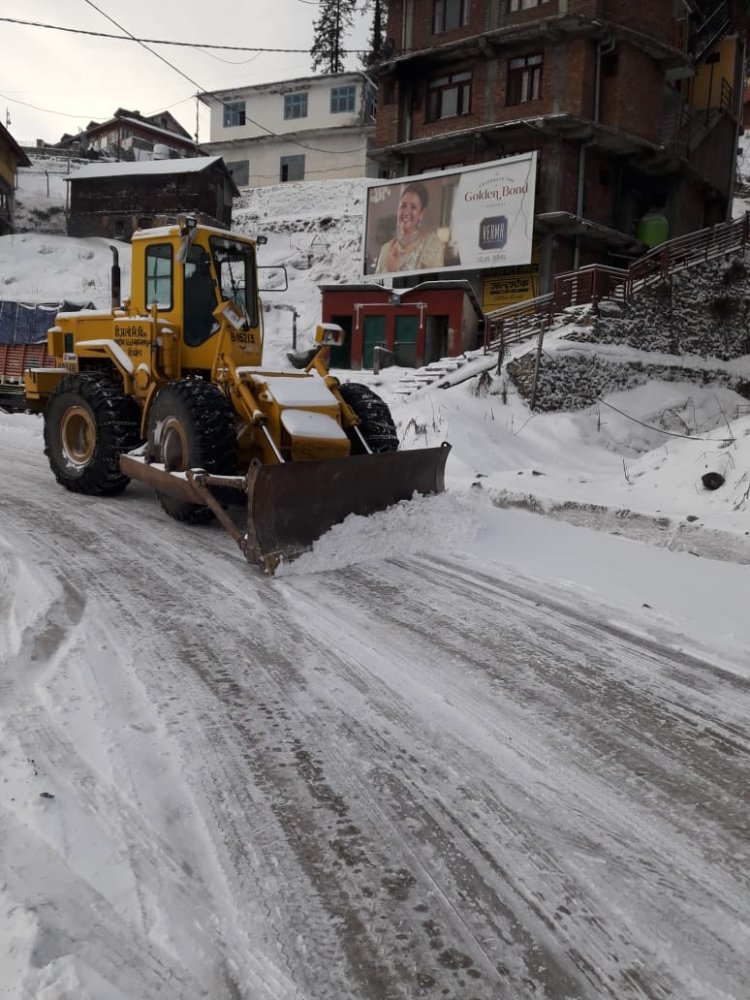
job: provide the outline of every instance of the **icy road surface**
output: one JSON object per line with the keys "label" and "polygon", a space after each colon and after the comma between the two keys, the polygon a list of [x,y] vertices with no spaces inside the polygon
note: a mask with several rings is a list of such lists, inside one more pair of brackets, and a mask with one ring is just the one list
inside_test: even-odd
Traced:
{"label": "icy road surface", "polygon": [[447,554],[411,554],[317,573],[291,572],[270,581],[244,564],[220,529],[190,529],[170,521],[139,486],[107,501],[70,495],[53,483],[37,437],[5,431],[0,443],[0,996],[86,1000],[389,1000],[397,998],[496,1000],[667,998],[747,1000],[750,950],[748,732],[750,684],[743,676],[615,623],[618,617],[502,568]]}

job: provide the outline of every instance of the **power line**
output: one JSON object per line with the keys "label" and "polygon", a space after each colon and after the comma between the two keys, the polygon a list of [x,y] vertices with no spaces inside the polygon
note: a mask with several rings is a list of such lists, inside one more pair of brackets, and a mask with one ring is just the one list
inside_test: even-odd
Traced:
{"label": "power line", "polygon": [[12,104],[17,104],[21,106],[30,108],[34,110],[55,115],[77,119],[88,118],[90,121],[95,119],[96,115],[90,115],[80,114],[76,115],[72,114],[44,108],[25,102],[16,99],[0,93],[0,97]]}
{"label": "power line", "polygon": [[[137,38],[130,31],[101,9],[91,0],[83,0],[91,7],[122,31],[125,35],[109,35],[76,29],[57,29],[78,33],[131,41],[135,42],[197,88],[198,92],[206,93],[205,89],[195,80],[157,52],[150,48],[146,40]],[[291,138],[278,133],[246,115],[246,120],[270,136],[280,139],[284,139],[293,145],[312,151],[331,153],[329,149],[313,146]],[[367,148],[366,144],[355,148],[336,151],[339,155],[360,152]],[[13,23],[25,23],[40,27],[56,28],[56,26],[37,24],[30,22],[19,22],[14,19],[0,18],[0,21],[13,21]],[[243,51],[277,51],[297,52],[309,50],[273,50],[243,49]],[[221,106],[226,107],[228,103],[212,94],[211,98],[217,101]],[[151,40],[151,44],[188,44],[186,43],[167,43]],[[193,45],[189,47],[198,48],[202,46]]]}
{"label": "power line", "polygon": [[142,40],[137,39],[134,35],[102,10],[91,0],[83,0],[86,3],[126,34],[129,38],[136,42],[153,55],[192,84],[199,90],[204,89],[194,80],[164,57],[149,47],[147,43]]}
{"label": "power line", "polygon": [[[91,0],[85,0],[85,2],[130,37],[133,41],[137,41],[145,49],[195,86],[199,92],[206,92],[200,84],[162,56],[149,47],[146,43],[137,39],[124,27],[103,11]],[[283,136],[246,115],[246,122],[248,121],[274,138],[285,138],[292,144],[304,149],[326,153],[330,153],[330,150],[314,146]],[[355,148],[337,151],[339,155],[358,152],[366,148],[366,144]],[[211,95],[214,99],[224,107],[228,104],[222,99]]]}
{"label": "power line", "polygon": [[[0,17],[0,22],[10,23],[76,34],[117,40],[132,41],[142,44],[146,43],[200,49],[211,49],[258,53],[285,54],[304,54],[309,55],[309,49],[261,47],[257,46],[245,46],[190,42],[160,39],[139,38],[128,32],[124,35],[120,35],[89,30],[72,28],[57,25],[6,17]],[[347,51],[355,55],[366,55],[370,50],[348,49]]]}
{"label": "power line", "polygon": [[597,402],[606,406],[630,420],[650,430],[656,431],[667,436],[682,438],[694,441],[715,443],[718,444],[730,444],[735,442],[736,438],[707,438],[675,432],[669,431],[644,422],[621,410],[606,401],[602,398],[598,397]]}

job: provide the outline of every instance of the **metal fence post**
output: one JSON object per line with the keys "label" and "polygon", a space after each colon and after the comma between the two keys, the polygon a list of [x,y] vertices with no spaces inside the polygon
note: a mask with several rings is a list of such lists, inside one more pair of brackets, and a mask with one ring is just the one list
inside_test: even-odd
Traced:
{"label": "metal fence post", "polygon": [[535,365],[530,400],[530,409],[534,409],[536,402],[537,389],[540,366],[545,328],[544,321],[539,332],[535,361]]}
{"label": "metal fence post", "polygon": [[506,348],[505,342],[504,327],[501,321],[500,334],[500,339],[498,347],[498,359],[496,371],[499,376],[501,373],[503,360],[504,360]]}

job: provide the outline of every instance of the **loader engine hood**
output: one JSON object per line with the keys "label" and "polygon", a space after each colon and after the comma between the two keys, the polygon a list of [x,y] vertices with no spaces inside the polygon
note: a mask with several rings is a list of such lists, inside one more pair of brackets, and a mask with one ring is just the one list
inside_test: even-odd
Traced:
{"label": "loader engine hood", "polygon": [[348,456],[350,449],[350,441],[340,422],[340,406],[323,379],[318,374],[294,375],[279,375],[263,373],[253,373],[251,380],[262,405],[267,408],[271,422],[277,421],[283,438],[289,439],[293,461],[341,457]]}

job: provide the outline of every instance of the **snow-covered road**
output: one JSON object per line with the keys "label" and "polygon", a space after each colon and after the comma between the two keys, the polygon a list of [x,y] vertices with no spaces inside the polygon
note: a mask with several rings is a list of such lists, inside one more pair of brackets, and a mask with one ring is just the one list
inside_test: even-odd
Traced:
{"label": "snow-covered road", "polygon": [[[748,871],[750,681],[705,656],[689,656],[668,630],[639,629],[637,614],[597,604],[596,596],[522,577],[508,567],[443,547],[312,572],[301,566],[270,580],[244,563],[220,528],[191,529],[168,520],[144,489],[134,485],[119,499],[73,497],[54,484],[31,417],[0,425],[0,784],[0,996],[53,1000],[193,1000],[385,1000],[423,997],[468,1000],[679,998],[683,1000],[746,1000],[750,917]],[[511,512],[496,510],[497,531],[506,529]]]}

